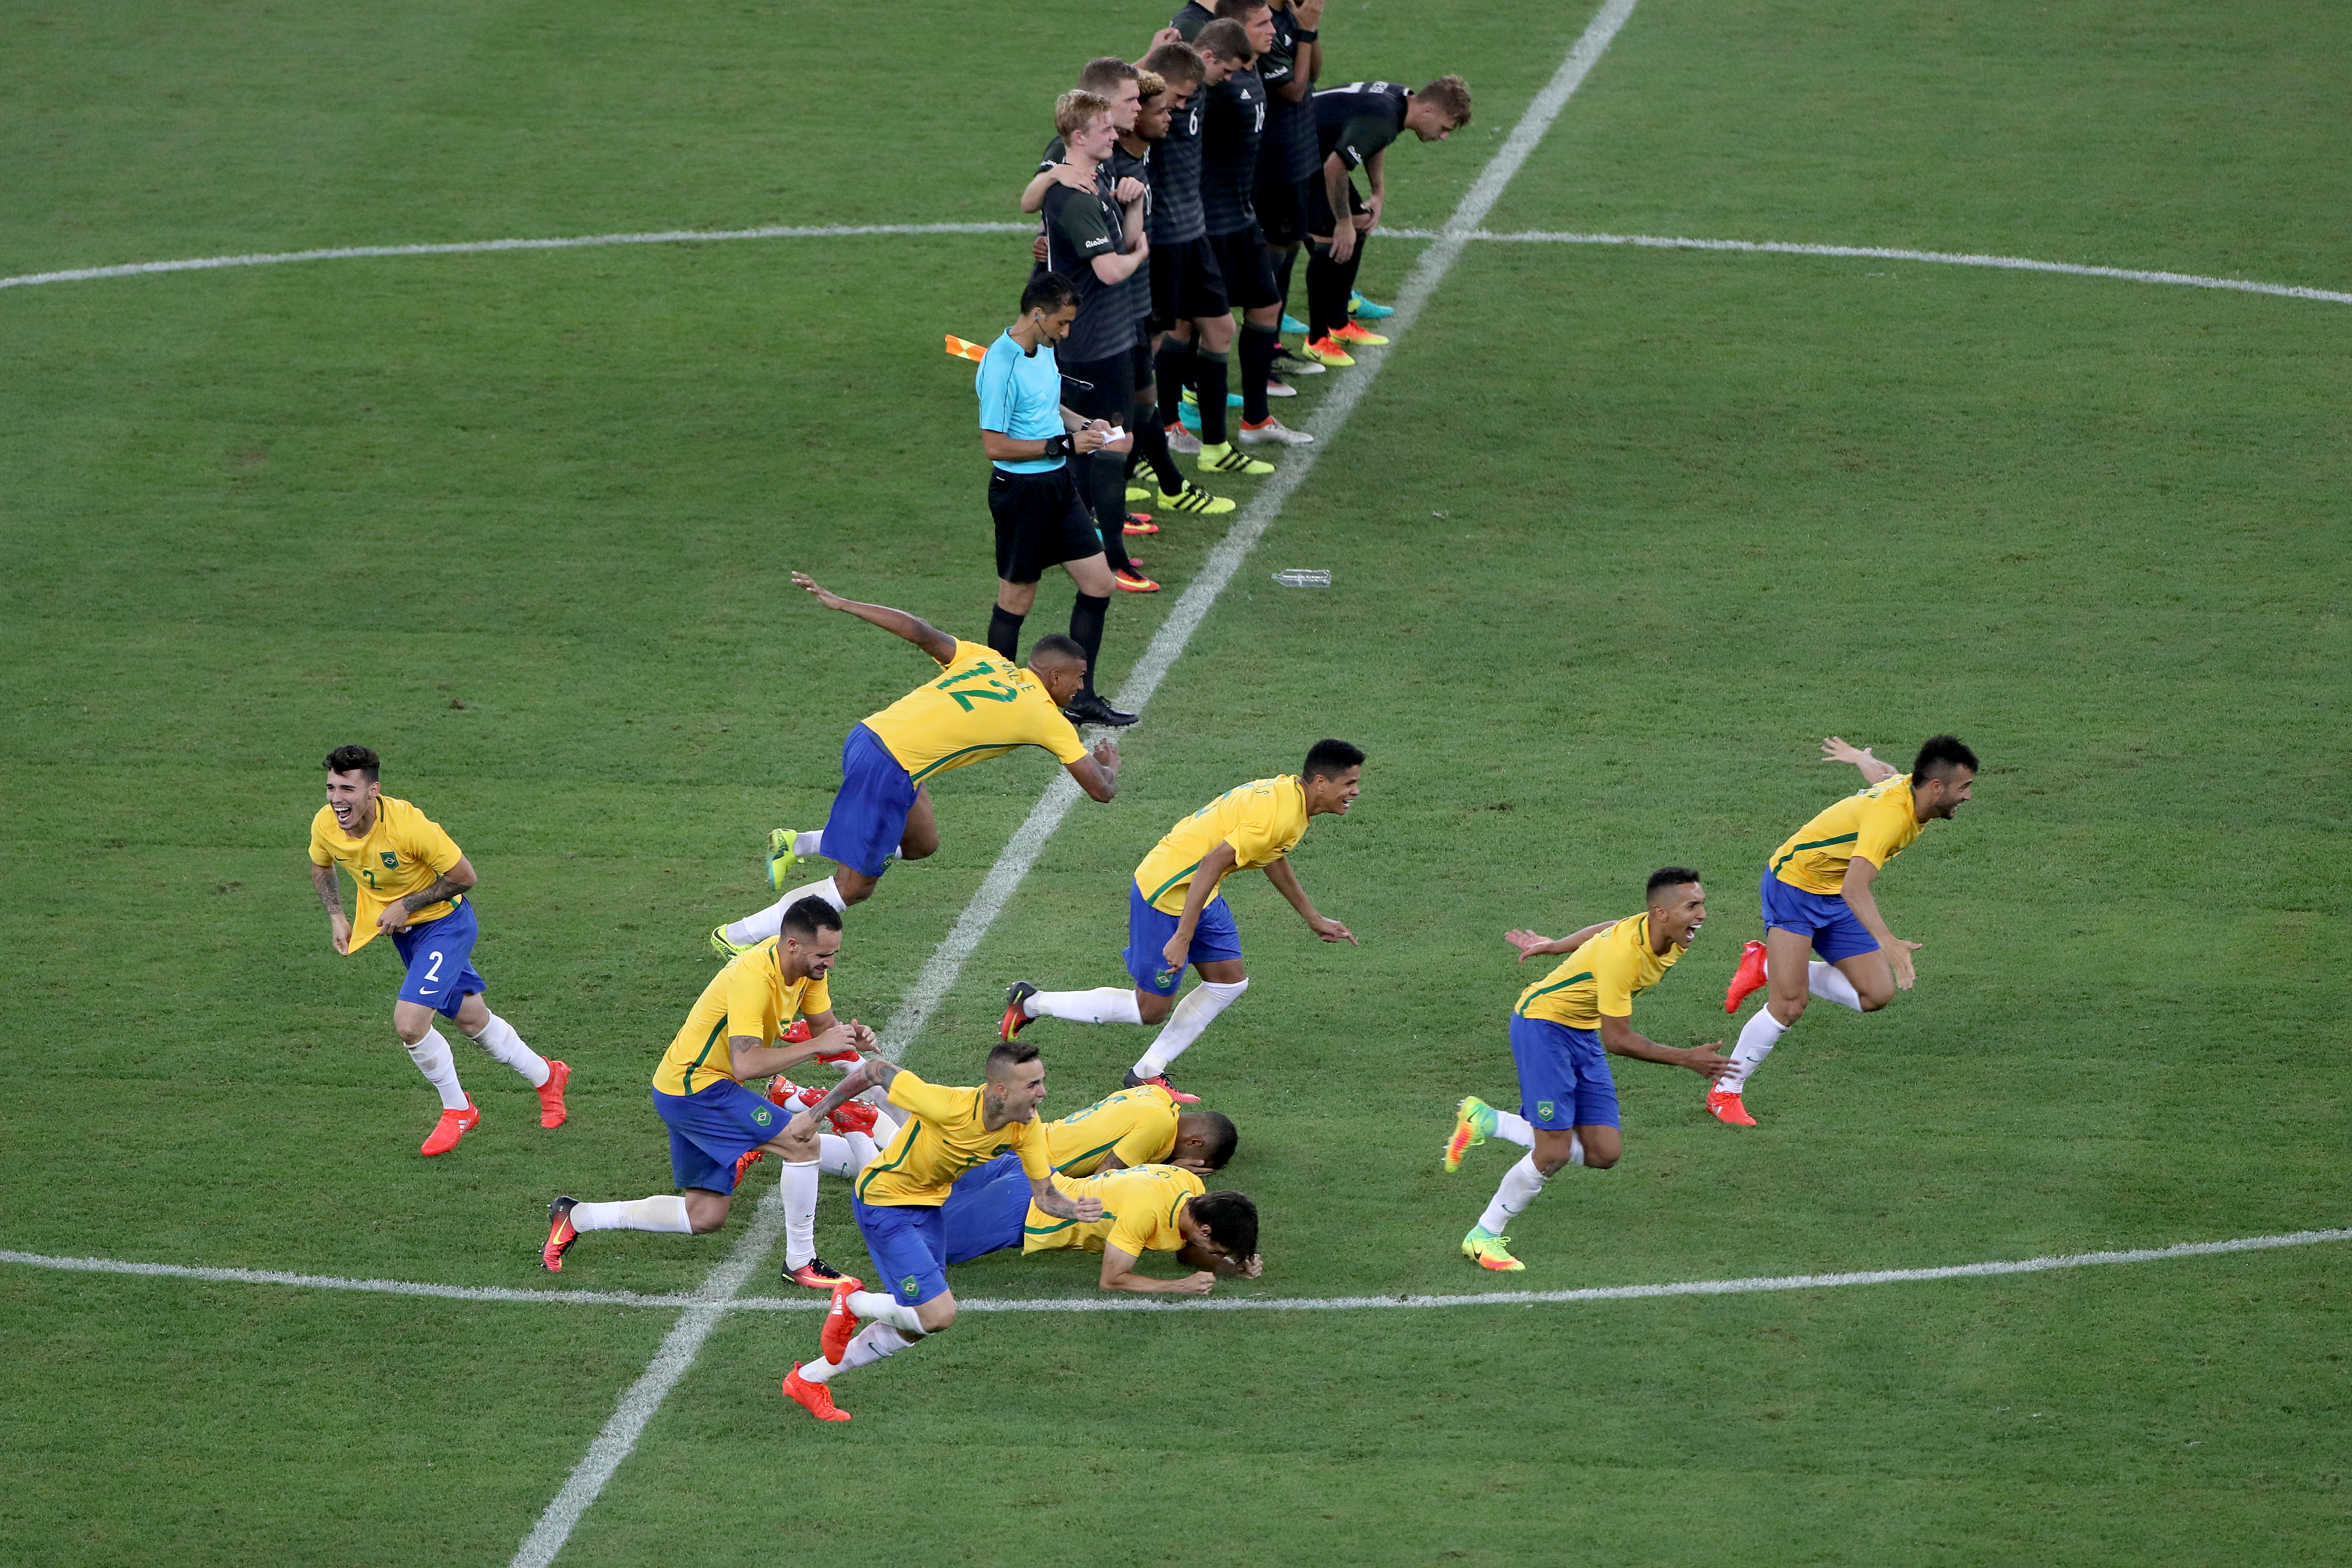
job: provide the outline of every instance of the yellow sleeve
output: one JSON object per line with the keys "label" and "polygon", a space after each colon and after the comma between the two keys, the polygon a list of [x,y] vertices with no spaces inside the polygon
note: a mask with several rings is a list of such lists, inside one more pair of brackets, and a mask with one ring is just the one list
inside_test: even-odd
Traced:
{"label": "yellow sleeve", "polygon": [[1051,1177],[1052,1168],[1044,1121],[1034,1118],[1024,1125],[1024,1131],[1016,1148],[1024,1171],[1032,1180]]}
{"label": "yellow sleeve", "polygon": [[911,1072],[901,1069],[894,1078],[888,1089],[888,1098],[893,1104],[917,1117],[936,1122],[946,1122],[957,1119],[964,1110],[962,1100],[965,1091],[930,1084]]}
{"label": "yellow sleeve", "polygon": [[1052,705],[1050,697],[1045,697],[1038,703],[1042,710],[1037,728],[1036,743],[1045,748],[1066,767],[1090,754],[1073,724]]}
{"label": "yellow sleeve", "polygon": [[1176,1113],[1173,1109],[1154,1106],[1149,1114],[1139,1115],[1135,1123],[1118,1141],[1111,1151],[1123,1164],[1130,1167],[1162,1162],[1173,1152]]}
{"label": "yellow sleeve", "polygon": [[1254,799],[1245,804],[1242,820],[1223,838],[1234,850],[1237,865],[1252,866],[1267,864],[1279,857],[1279,830],[1282,806],[1278,792],[1269,792],[1264,799]]}
{"label": "yellow sleeve", "polygon": [[420,811],[403,833],[403,850],[406,858],[423,862],[437,876],[446,872],[462,858],[462,852],[446,832]]}
{"label": "yellow sleeve", "polygon": [[310,858],[314,865],[323,867],[333,866],[334,861],[322,838],[318,820],[315,816],[310,832],[309,849]]}
{"label": "yellow sleeve", "polygon": [[740,1036],[767,1041],[767,1011],[769,994],[764,976],[757,966],[740,963],[730,968],[726,994],[727,1012],[727,1035],[730,1039]]}
{"label": "yellow sleeve", "polygon": [[1114,1248],[1139,1259],[1150,1249],[1158,1234],[1156,1195],[1153,1199],[1139,1202],[1132,1206],[1123,1208],[1105,1239],[1106,1248]]}
{"label": "yellow sleeve", "polygon": [[803,1017],[831,1013],[833,1005],[825,978],[816,977],[809,981],[801,993],[799,1003],[799,1011]]}
{"label": "yellow sleeve", "polygon": [[1001,660],[1003,657],[988,647],[957,639],[950,658],[941,664],[942,670],[952,670],[956,666],[976,658]]}
{"label": "yellow sleeve", "polygon": [[1629,1017],[1633,1009],[1632,1001],[1637,966],[1635,956],[1623,942],[1608,941],[1592,944],[1598,949],[1591,957],[1596,1012],[1604,1016]]}
{"label": "yellow sleeve", "polygon": [[1910,840],[1911,813],[1898,801],[1891,797],[1881,797],[1867,804],[1853,851],[1854,857],[1866,858],[1881,868]]}

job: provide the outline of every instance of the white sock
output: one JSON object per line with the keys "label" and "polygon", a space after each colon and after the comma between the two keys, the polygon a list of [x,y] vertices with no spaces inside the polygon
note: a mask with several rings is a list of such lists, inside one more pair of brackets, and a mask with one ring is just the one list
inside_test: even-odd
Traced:
{"label": "white sock", "polygon": [[845,1298],[849,1310],[861,1319],[887,1324],[911,1337],[921,1337],[923,1332],[915,1307],[899,1304],[892,1296],[870,1291],[856,1291]]}
{"label": "white sock", "polygon": [[802,898],[812,896],[822,898],[837,910],[846,910],[846,900],[842,897],[832,878],[787,891],[776,902],[754,914],[729,924],[724,930],[727,941],[740,946],[748,945],[779,936],[784,912]]}
{"label": "white sock", "polygon": [[1864,1011],[1858,992],[1851,980],[1829,963],[1814,961],[1809,963],[1809,990],[1811,995],[1832,1002],[1857,1012]]}
{"label": "white sock", "polygon": [[467,1108],[468,1100],[459,1082],[451,1050],[446,1041],[436,1029],[429,1028],[421,1040],[404,1047],[416,1068],[438,1093],[443,1110],[462,1110]]}
{"label": "white sock", "polygon": [[820,1152],[817,1163],[822,1174],[845,1178],[853,1177],[871,1161],[877,1151],[874,1141],[864,1133],[852,1132],[847,1134],[821,1133],[819,1137]]}
{"label": "white sock", "polygon": [[1479,1226],[1491,1234],[1501,1235],[1507,1228],[1510,1219],[1524,1211],[1543,1188],[1548,1179],[1537,1167],[1531,1152],[1516,1163],[1505,1173],[1495,1195],[1480,1217]]}
{"label": "white sock", "polygon": [[1500,1138],[1532,1150],[1534,1142],[1534,1128],[1523,1116],[1497,1109],[1496,1112],[1496,1132]]}
{"label": "white sock", "polygon": [[783,1162],[780,1190],[785,1211],[785,1268],[797,1268],[814,1258],[814,1229],[818,1192],[819,1161]]}
{"label": "white sock", "polygon": [[498,1015],[491,1013],[483,1029],[470,1037],[495,1059],[517,1071],[534,1088],[543,1085],[551,1074],[546,1060],[530,1049],[509,1023]]}
{"label": "white sock", "polygon": [[886,1323],[877,1321],[867,1323],[845,1349],[843,1360],[836,1363],[821,1360],[803,1366],[800,1374],[804,1381],[821,1384],[829,1382],[838,1373],[872,1363],[905,1348],[915,1342]]}
{"label": "white sock", "polygon": [[877,1112],[875,1128],[871,1137],[877,1148],[887,1147],[896,1136],[901,1124],[889,1114],[890,1108],[887,1097],[887,1089],[869,1090],[881,1096],[880,1100],[867,1102],[875,1105]]}
{"label": "white sock", "polygon": [[817,858],[823,856],[822,840],[822,829],[799,831],[795,836],[792,851],[797,858]]}
{"label": "white sock", "polygon": [[1712,1088],[1716,1091],[1740,1094],[1745,1082],[1772,1049],[1787,1028],[1766,1007],[1759,1009],[1742,1028],[1730,1058],[1732,1067],[1717,1079]]}
{"label": "white sock", "polygon": [[1248,979],[1228,984],[1202,981],[1177,1005],[1170,1019],[1132,1069],[1137,1077],[1148,1079],[1162,1074],[1170,1064],[1199,1038],[1210,1023],[1248,988]]}
{"label": "white sock", "polygon": [[577,1204],[571,1212],[572,1226],[580,1232],[622,1229],[691,1235],[692,1228],[682,1195],[664,1194],[630,1201]]}
{"label": "white sock", "polygon": [[1134,992],[1129,988],[1108,986],[1084,992],[1039,992],[1027,998],[1024,1010],[1030,1018],[1047,1017],[1092,1024],[1115,1023],[1135,1025],[1142,1023]]}

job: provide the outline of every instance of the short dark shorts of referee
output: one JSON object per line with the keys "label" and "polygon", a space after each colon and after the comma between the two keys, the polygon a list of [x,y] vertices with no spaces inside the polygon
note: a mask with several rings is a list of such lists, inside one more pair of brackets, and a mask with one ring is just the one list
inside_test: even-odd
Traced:
{"label": "short dark shorts of referee", "polygon": [[1260,230],[1255,226],[1225,235],[1211,236],[1208,242],[1214,251],[1231,306],[1246,310],[1278,304],[1281,298],[1276,285],[1265,244]]}
{"label": "short dark shorts of referee", "polygon": [[[1309,182],[1309,236],[1329,237],[1335,233],[1335,216],[1330,206],[1323,182],[1319,178]],[[1351,180],[1347,186],[1349,210],[1352,215],[1362,215],[1368,210]]]}
{"label": "short dark shorts of referee", "polygon": [[1310,186],[1320,188],[1320,178],[1291,180],[1270,179],[1260,182],[1252,199],[1266,244],[1276,248],[1288,248],[1303,244],[1309,232]]}
{"label": "short dark shorts of referee", "polygon": [[997,576],[1013,584],[1036,584],[1050,566],[1101,554],[1105,549],[1091,509],[1081,495],[1070,463],[1053,470],[1016,474],[992,467],[987,498],[995,530]]}
{"label": "short dark shorts of referee", "polygon": [[1231,309],[1223,277],[1209,241],[1204,237],[1152,247],[1150,261],[1151,314],[1148,327],[1152,333],[1164,332],[1179,321],[1211,320],[1229,314]]}

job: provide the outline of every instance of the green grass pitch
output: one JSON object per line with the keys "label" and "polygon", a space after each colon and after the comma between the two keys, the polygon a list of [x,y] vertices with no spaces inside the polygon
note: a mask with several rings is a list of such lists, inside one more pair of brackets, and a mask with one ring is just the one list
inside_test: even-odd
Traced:
{"label": "green grass pitch", "polygon": [[[1622,1062],[1623,1164],[1563,1174],[1514,1229],[1530,1289],[1938,1265],[2346,1225],[2347,518],[2344,481],[2352,306],[1901,261],[1473,243],[1153,700],[1117,803],[1076,807],[908,1056],[925,1074],[970,1080],[1008,979],[1117,983],[1126,872],[1171,819],[1338,733],[1372,754],[1357,811],[1315,823],[1294,864],[1361,949],[1318,944],[1259,879],[1233,889],[1255,985],[1182,1063],[1244,1137],[1230,1177],[1265,1210],[1264,1298],[1487,1290],[1454,1248],[1510,1155],[1437,1168],[1454,1098],[1513,1094],[1502,1021],[1524,979],[1499,934],[1629,913],[1656,864],[1701,868],[1714,918],[1636,1021],[1672,1044],[1711,1039],[1765,851],[1853,778],[1811,760],[1824,733],[1906,749],[1950,728],[1986,758],[1975,805],[1908,852],[1880,885],[1895,930],[1923,942],[1920,988],[1871,1019],[1813,1009],[1754,1083],[1755,1131],[1714,1124],[1688,1075]],[[545,1199],[667,1189],[646,1075],[711,966],[702,933],[757,902],[763,830],[821,820],[845,727],[919,678],[920,657],[792,593],[791,568],[978,636],[992,593],[968,372],[938,345],[1008,321],[1026,251],[1014,236],[793,239],[320,263],[0,289],[0,952],[6,1250],[532,1289]],[[838,1387],[854,1424],[820,1429],[775,1392],[814,1316],[730,1315],[563,1549],[562,1563],[1060,1562],[2306,1564],[2346,1555],[2347,1279],[2342,1243],[2129,1267],[1781,1294],[1414,1310],[987,1315]],[[1076,63],[1145,40],[1161,8],[646,6],[457,0],[354,8],[78,1],[18,19],[0,57],[0,274],[305,247],[776,225],[1002,221]],[[2349,287],[2352,17],[2326,5],[1645,0],[1492,213],[1487,227],[1888,246]],[[0,1564],[507,1563],[659,1344],[675,1315],[0,1268]],[[390,956],[329,952],[301,855],[327,748],[358,738],[475,858],[493,1004],[575,1074],[571,1125],[542,1133],[519,1082],[458,1046],[485,1123],[447,1160],[415,1157],[433,1104],[389,1032]],[[1326,82],[1463,72],[1479,100],[1465,134],[1392,153],[1391,222],[1439,226],[1587,25],[1588,7],[1331,0]],[[946,847],[852,914],[842,1010],[886,1020],[1048,776],[1023,761],[958,773],[937,793]],[[592,1237],[561,1288],[690,1291],[743,1226],[718,1237]],[[1112,689],[1223,529],[1180,519],[1140,550],[1169,592],[1111,607]],[[1144,1033],[1040,1025],[1060,1110],[1111,1085]],[[1082,1261],[992,1259],[957,1272],[963,1297],[1087,1297]],[[1366,291],[1392,296],[1421,246],[1374,241]],[[864,1264],[838,1188],[820,1212],[820,1249]],[[1275,586],[1290,564],[1331,568],[1328,593]],[[1311,423],[1337,374],[1280,412]]]}

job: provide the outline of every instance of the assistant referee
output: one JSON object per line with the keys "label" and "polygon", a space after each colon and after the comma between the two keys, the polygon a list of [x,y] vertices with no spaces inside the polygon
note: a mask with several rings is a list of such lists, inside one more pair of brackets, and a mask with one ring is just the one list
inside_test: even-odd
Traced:
{"label": "assistant referee", "polygon": [[1118,727],[1134,723],[1137,716],[1112,709],[1095,690],[1094,679],[1113,579],[1092,510],[1077,487],[1068,458],[1098,450],[1125,451],[1126,442],[1106,447],[1107,420],[1085,420],[1064,405],[1055,344],[1064,340],[1078,312],[1078,289],[1062,274],[1043,271],[1033,276],[1021,296],[1019,319],[988,347],[976,375],[982,447],[992,463],[987,499],[994,525],[998,589],[987,640],[992,649],[1017,663],[1019,634],[1045,568],[1059,563],[1076,587],[1068,634],[1083,647],[1087,661],[1084,683],[1063,712],[1073,721]]}

